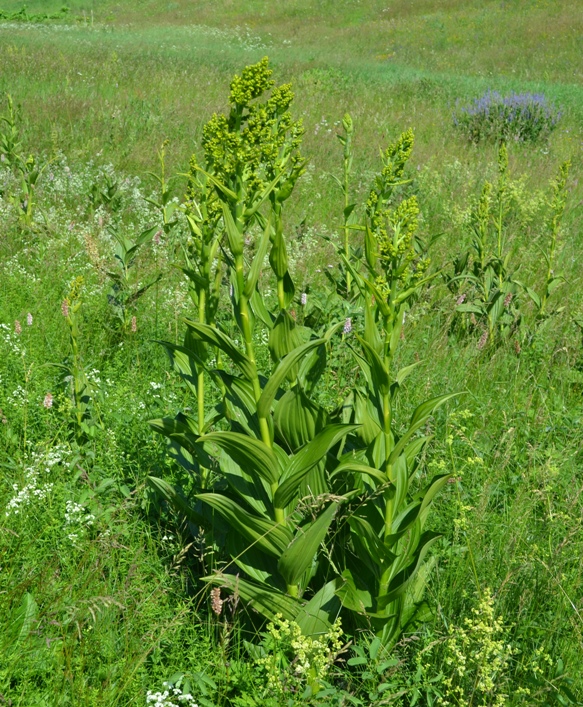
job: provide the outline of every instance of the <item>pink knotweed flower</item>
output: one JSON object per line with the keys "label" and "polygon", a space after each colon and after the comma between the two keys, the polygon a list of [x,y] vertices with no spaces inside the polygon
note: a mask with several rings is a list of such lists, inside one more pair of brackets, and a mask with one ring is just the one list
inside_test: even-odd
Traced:
{"label": "pink knotweed flower", "polygon": [[159,230],[154,234],[153,240],[156,245],[160,245],[161,243],[161,238],[162,232],[163,231]]}
{"label": "pink knotweed flower", "polygon": [[343,330],[343,334],[346,335],[350,334],[352,330],[352,321],[350,317],[348,317],[345,322],[344,325]]}
{"label": "pink knotweed flower", "polygon": [[134,334],[137,330],[137,321],[136,316],[133,316],[131,320],[131,330]]}
{"label": "pink knotweed flower", "polygon": [[69,304],[67,299],[63,299],[61,306],[61,310],[64,317],[68,317],[69,315]]}
{"label": "pink knotweed flower", "polygon": [[479,350],[481,350],[485,347],[487,342],[488,342],[489,335],[488,330],[484,330],[484,331],[478,342],[477,346]]}
{"label": "pink knotweed flower", "polygon": [[220,587],[216,587],[211,590],[211,607],[214,613],[218,616],[221,614],[224,601],[221,597]]}
{"label": "pink knotweed flower", "polygon": [[504,308],[508,308],[513,298],[513,293],[509,292],[506,296],[504,300]]}
{"label": "pink knotweed flower", "polygon": [[31,313],[29,312],[27,315],[27,324],[28,326],[32,326],[33,322],[33,317]]}
{"label": "pink knotweed flower", "polygon": [[14,325],[14,330],[16,335],[20,335],[22,332],[22,328],[20,322],[17,320],[15,320]]}
{"label": "pink knotweed flower", "polygon": [[460,305],[464,302],[466,298],[466,294],[462,294],[457,298],[456,303],[456,305]]}
{"label": "pink knotweed flower", "polygon": [[302,306],[305,306],[307,303],[307,295],[304,291],[302,294],[301,292],[300,302]]}
{"label": "pink knotweed flower", "polygon": [[48,409],[52,408],[53,404],[53,397],[52,395],[49,391],[45,396],[45,397],[43,401],[43,406],[47,409]]}

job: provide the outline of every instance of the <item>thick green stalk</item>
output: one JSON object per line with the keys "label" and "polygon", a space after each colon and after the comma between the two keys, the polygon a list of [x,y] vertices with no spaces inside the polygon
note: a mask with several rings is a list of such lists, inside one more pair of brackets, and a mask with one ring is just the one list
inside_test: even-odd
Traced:
{"label": "thick green stalk", "polygon": [[[346,260],[348,263],[350,253],[348,220],[347,211],[349,204],[349,166],[348,161],[345,157],[344,164],[344,225],[344,252]],[[350,297],[352,285],[352,278],[350,270],[346,269],[346,281],[347,297]]]}
{"label": "thick green stalk", "polygon": [[[197,377],[197,401],[198,423],[198,429],[199,435],[204,435],[205,409],[205,389],[204,372],[202,367],[198,370]],[[198,314],[199,322],[204,324],[206,321],[206,306],[205,289],[199,287],[198,300],[199,310]],[[201,468],[201,485],[202,489],[206,489],[208,480],[208,470]]]}

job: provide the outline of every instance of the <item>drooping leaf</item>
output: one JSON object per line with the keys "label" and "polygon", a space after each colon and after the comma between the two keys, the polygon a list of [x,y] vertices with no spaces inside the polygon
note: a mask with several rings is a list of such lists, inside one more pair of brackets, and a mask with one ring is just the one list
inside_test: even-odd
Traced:
{"label": "drooping leaf", "polygon": [[248,379],[253,380],[255,373],[254,366],[247,356],[239,350],[233,341],[225,334],[215,327],[190,320],[185,320],[187,325],[194,333],[198,338],[207,343],[218,348],[232,360],[235,365],[239,367],[242,372]]}
{"label": "drooping leaf", "polygon": [[241,433],[225,431],[223,432],[212,432],[199,438],[198,443],[204,445],[211,443],[220,447],[240,466],[250,473],[256,472],[270,484],[277,482],[281,473],[277,459],[271,449],[262,441]]}
{"label": "drooping leaf", "polygon": [[218,586],[225,587],[230,591],[237,594],[245,602],[268,619],[273,619],[276,614],[281,614],[285,620],[294,621],[303,605],[300,601],[270,587],[235,576],[227,574],[218,573],[202,579],[207,582]]}
{"label": "drooping leaf", "polygon": [[426,421],[435,411],[449,400],[459,395],[459,393],[452,393],[435,397],[426,401],[418,406],[413,413],[410,425],[407,431],[399,440],[392,451],[388,462],[392,464],[401,453],[412,436]]}
{"label": "drooping leaf", "polygon": [[274,557],[279,558],[292,540],[292,535],[288,529],[266,518],[261,517],[246,510],[240,505],[226,496],[216,493],[206,493],[196,495],[203,502],[209,505],[219,513],[234,531],[248,539],[250,543]]}
{"label": "drooping leaf", "polygon": [[320,589],[307,603],[300,607],[296,615],[295,620],[301,630],[303,635],[312,637],[325,635],[329,631],[330,627],[340,612],[340,603],[336,595],[337,584],[337,580],[331,580]]}

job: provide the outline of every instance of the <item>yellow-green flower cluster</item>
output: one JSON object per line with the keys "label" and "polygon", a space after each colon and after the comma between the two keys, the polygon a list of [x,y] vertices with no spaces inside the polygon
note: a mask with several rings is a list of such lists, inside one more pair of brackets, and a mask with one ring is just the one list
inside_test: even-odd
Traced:
{"label": "yellow-green flower cluster", "polygon": [[383,159],[384,167],[380,174],[376,177],[367,202],[367,214],[371,219],[377,211],[382,208],[387,199],[391,196],[392,190],[402,181],[405,168],[413,149],[414,143],[414,131],[410,129],[401,134],[397,140],[389,145],[384,154]]}
{"label": "yellow-green flower cluster", "polygon": [[269,649],[265,656],[256,661],[265,671],[267,682],[267,689],[272,693],[282,696],[291,690],[295,691],[309,684],[315,692],[320,683],[326,676],[342,644],[342,629],[339,619],[332,625],[327,633],[319,637],[308,637],[303,635],[300,627],[296,622],[283,619],[282,614],[277,614],[267,627]]}
{"label": "yellow-green flower cluster", "polygon": [[246,106],[254,99],[258,97],[274,86],[274,82],[271,78],[273,72],[269,67],[269,62],[268,57],[263,57],[260,62],[248,66],[244,68],[240,76],[236,75],[232,80],[230,86],[230,102],[235,105]]}
{"label": "yellow-green flower cluster", "polygon": [[508,695],[504,690],[509,687],[507,672],[509,662],[515,651],[507,641],[507,631],[500,617],[495,616],[494,601],[489,589],[485,589],[477,607],[472,610],[472,617],[465,619],[463,627],[450,627],[445,663],[452,669],[451,674],[443,680],[445,695],[438,700],[438,704],[443,706],[469,704],[473,699],[475,704],[487,704],[493,707],[502,707],[507,704]]}
{"label": "yellow-green flower cluster", "polygon": [[[279,175],[284,172],[280,190],[287,181],[293,185],[302,172],[304,163],[299,151],[304,130],[301,121],[293,121],[289,109],[293,99],[292,85],[286,84],[273,88],[267,57],[256,64],[245,68],[240,76],[235,77],[231,85],[231,110],[229,115],[215,114],[203,128],[202,144],[205,154],[205,170],[234,193],[250,207],[267,186]],[[264,101],[256,100],[271,88],[271,95]],[[280,202],[286,194],[285,189],[280,196]]]}

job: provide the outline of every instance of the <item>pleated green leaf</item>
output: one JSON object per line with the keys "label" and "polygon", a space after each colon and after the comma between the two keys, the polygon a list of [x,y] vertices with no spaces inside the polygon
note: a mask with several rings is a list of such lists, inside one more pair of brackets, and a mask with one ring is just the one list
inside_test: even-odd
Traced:
{"label": "pleated green leaf", "polygon": [[241,467],[251,474],[255,472],[271,484],[277,482],[281,473],[278,462],[272,450],[262,441],[242,433],[227,431],[223,432],[212,432],[199,438],[198,443],[205,445],[209,443],[215,444],[221,448]]}
{"label": "pleated green leaf", "polygon": [[358,425],[348,425],[335,423],[328,426],[294,456],[284,473],[274,497],[274,506],[284,509],[294,497],[302,481],[307,474],[328,452],[331,447],[348,434],[358,429]]}
{"label": "pleated green leaf", "polygon": [[272,556],[278,558],[284,553],[292,538],[290,531],[286,528],[270,520],[251,513],[231,499],[223,495],[215,493],[205,493],[196,496],[203,502],[209,505],[217,511],[229,525],[233,531],[241,534],[254,546]]}
{"label": "pleated green leaf", "polygon": [[279,559],[278,564],[278,569],[288,585],[296,585],[306,570],[310,566],[325,535],[338,507],[338,503],[331,503],[318,517],[305,528],[299,528],[292,542]]}

